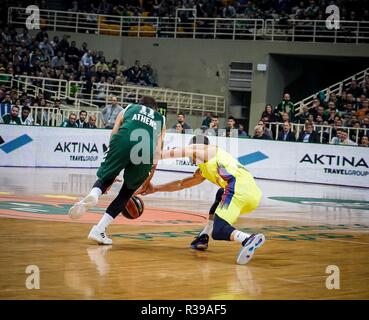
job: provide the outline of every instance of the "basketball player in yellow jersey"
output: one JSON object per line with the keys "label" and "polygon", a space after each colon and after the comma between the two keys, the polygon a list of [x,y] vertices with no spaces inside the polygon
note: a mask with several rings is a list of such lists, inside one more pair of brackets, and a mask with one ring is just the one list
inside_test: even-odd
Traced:
{"label": "basketball player in yellow jersey", "polygon": [[192,249],[203,250],[207,249],[210,233],[214,240],[236,241],[241,243],[242,247],[238,255],[237,260],[237,264],[245,264],[250,261],[256,249],[263,245],[265,238],[263,234],[248,234],[236,229],[232,226],[241,214],[249,213],[257,208],[261,200],[262,194],[253,177],[234,157],[225,151],[218,147],[210,145],[207,137],[203,136],[194,136],[191,141],[191,144],[185,148],[173,149],[162,153],[162,159],[189,157],[193,163],[198,165],[198,168],[192,177],[156,186],[151,184],[144,190],[138,190],[138,193],[145,195],[156,192],[165,192],[176,191],[191,187],[199,184],[206,179],[220,187],[217,193],[215,201],[210,210],[208,223],[191,244]]}

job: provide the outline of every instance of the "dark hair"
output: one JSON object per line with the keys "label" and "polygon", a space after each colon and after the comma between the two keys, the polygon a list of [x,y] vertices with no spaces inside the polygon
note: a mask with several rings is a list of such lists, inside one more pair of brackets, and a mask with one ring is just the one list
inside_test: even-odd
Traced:
{"label": "dark hair", "polygon": [[181,115],[185,117],[185,114],[181,112],[177,114],[177,116]]}
{"label": "dark hair", "polygon": [[192,137],[189,144],[191,145],[192,144],[202,144],[209,145],[209,140],[207,136],[203,135],[196,135]]}
{"label": "dark hair", "polygon": [[83,112],[86,113],[87,116],[87,111],[85,110],[81,110],[79,113],[80,116],[82,112],[83,114]]}
{"label": "dark hair", "polygon": [[232,120],[236,121],[234,117],[233,116],[229,116],[228,119],[228,120]]}
{"label": "dark hair", "polygon": [[217,115],[213,115],[212,118],[217,118],[218,120],[219,116]]}
{"label": "dark hair", "polygon": [[12,108],[17,108],[19,110],[20,109],[19,106],[15,105],[13,105]]}
{"label": "dark hair", "polygon": [[139,103],[140,104],[151,108],[157,110],[157,104],[156,100],[152,97],[148,96],[144,96],[140,98]]}
{"label": "dark hair", "polygon": [[23,106],[22,108],[22,112],[25,111],[30,111],[31,109],[27,106]]}

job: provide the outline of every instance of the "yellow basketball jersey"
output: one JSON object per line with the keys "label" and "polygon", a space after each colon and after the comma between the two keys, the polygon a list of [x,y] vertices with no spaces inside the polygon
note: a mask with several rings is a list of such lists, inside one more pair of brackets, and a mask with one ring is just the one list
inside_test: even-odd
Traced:
{"label": "yellow basketball jersey", "polygon": [[235,178],[240,175],[246,172],[246,170],[232,155],[218,147],[217,151],[215,156],[204,163],[198,165],[202,176],[206,179],[223,188],[225,188],[230,180]]}
{"label": "yellow basketball jersey", "polygon": [[245,214],[251,212],[257,208],[262,198],[262,193],[255,181],[251,173],[246,170],[232,155],[217,147],[217,151],[215,156],[205,163],[198,165],[202,176],[213,183],[224,189],[224,193],[220,202],[216,210],[217,215],[232,225],[238,218],[241,214]]}

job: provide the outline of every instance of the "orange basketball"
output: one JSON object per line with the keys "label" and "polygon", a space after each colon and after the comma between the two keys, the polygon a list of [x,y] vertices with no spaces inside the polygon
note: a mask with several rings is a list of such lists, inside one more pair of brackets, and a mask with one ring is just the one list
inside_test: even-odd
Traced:
{"label": "orange basketball", "polygon": [[132,196],[127,203],[125,208],[123,208],[122,213],[122,215],[129,219],[135,219],[139,218],[142,214],[144,210],[144,203],[142,199],[140,197],[136,196]]}

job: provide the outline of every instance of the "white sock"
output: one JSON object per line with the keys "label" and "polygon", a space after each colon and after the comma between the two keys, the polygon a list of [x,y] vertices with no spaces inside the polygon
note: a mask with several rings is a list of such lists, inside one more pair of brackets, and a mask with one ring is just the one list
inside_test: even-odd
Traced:
{"label": "white sock", "polygon": [[88,195],[89,196],[93,196],[97,201],[102,194],[102,190],[99,188],[96,187],[92,188],[92,189]]}
{"label": "white sock", "polygon": [[114,219],[112,216],[107,213],[105,213],[97,225],[97,228],[103,231],[107,228]]}
{"label": "white sock", "polygon": [[211,234],[213,230],[214,220],[209,220],[207,224],[204,228],[200,233],[200,236],[204,234],[210,235]]}
{"label": "white sock", "polygon": [[235,239],[233,240],[241,243],[245,240],[250,237],[250,234],[248,234],[238,230],[235,230],[233,239]]}

